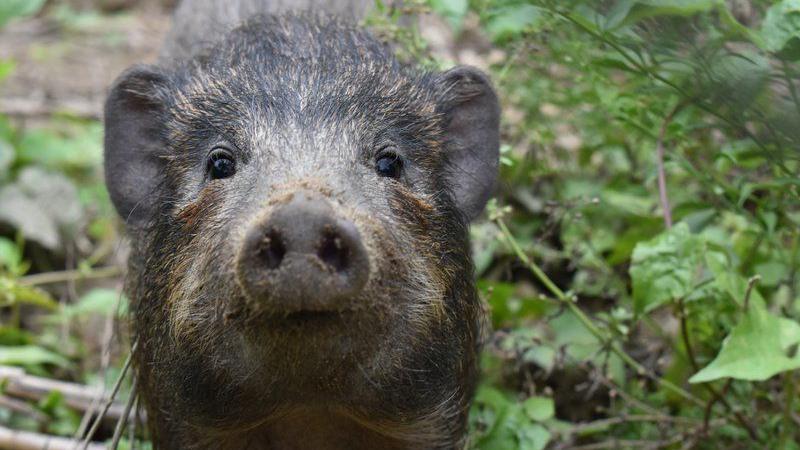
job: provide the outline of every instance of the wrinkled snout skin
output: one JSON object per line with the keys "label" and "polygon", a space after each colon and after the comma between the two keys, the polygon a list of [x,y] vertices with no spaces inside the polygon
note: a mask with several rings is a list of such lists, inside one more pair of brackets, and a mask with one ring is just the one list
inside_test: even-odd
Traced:
{"label": "wrinkled snout skin", "polygon": [[[472,149],[470,115],[451,112],[485,94],[495,109],[496,98],[484,78],[472,70],[432,75],[402,66],[366,32],[334,20],[310,16],[254,17],[206,52],[172,67],[138,67],[121,76],[111,91],[106,107],[106,176],[113,201],[127,224],[132,244],[127,290],[131,300],[131,328],[138,347],[133,359],[155,446],[161,449],[455,449],[464,446],[467,415],[477,376],[477,358],[484,312],[475,290],[468,237],[468,198],[457,189],[456,148]],[[235,166],[235,173],[216,178],[210,168],[220,148]],[[387,150],[402,163],[402,171],[376,170],[376,162]],[[487,172],[496,170],[496,146],[485,163]],[[496,118],[482,119],[496,140]],[[476,172],[474,161],[463,170]]]}

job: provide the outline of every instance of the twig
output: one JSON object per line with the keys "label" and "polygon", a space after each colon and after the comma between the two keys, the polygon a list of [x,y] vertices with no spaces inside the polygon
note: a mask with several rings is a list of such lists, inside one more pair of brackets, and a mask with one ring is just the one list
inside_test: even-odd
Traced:
{"label": "twig", "polygon": [[131,418],[131,422],[129,428],[129,434],[130,450],[135,450],[137,446],[136,435],[137,430],[136,429],[138,422],[139,418],[138,414],[139,406],[139,399],[138,395],[134,398],[133,409],[133,413]]}
{"label": "twig", "polygon": [[0,406],[14,412],[26,415],[30,417],[39,424],[41,424],[47,421],[48,417],[39,411],[32,407],[26,402],[2,395],[0,395]]}
{"label": "twig", "polygon": [[115,266],[111,266],[92,269],[91,271],[77,270],[58,271],[48,272],[21,277],[18,282],[22,285],[30,286],[37,285],[59,283],[71,281],[104,278],[110,278],[118,276],[122,274],[122,268]]}
{"label": "twig", "polygon": [[657,409],[636,398],[621,388],[614,382],[600,373],[599,381],[606,386],[609,390],[613,390],[615,394],[620,396],[623,401],[627,402],[630,406],[647,412],[651,415],[662,417],[671,417]]}
{"label": "twig", "polygon": [[[98,395],[93,398],[90,408],[85,411],[80,424],[74,435],[75,439],[82,439],[91,421],[91,418],[96,414],[96,410],[99,408],[107,389],[107,385],[106,381],[110,364],[110,351],[112,340],[114,336],[114,313],[111,313],[106,316],[105,326],[103,334],[101,357],[101,370],[103,382],[102,390],[98,391]],[[119,306],[121,296],[118,296],[116,310]]]}
{"label": "twig", "polygon": [[[72,439],[42,434],[15,430],[0,426],[0,448],[8,450],[70,450],[76,442]],[[93,444],[87,447],[87,450],[107,450],[106,446],[101,444]]]}
{"label": "twig", "polygon": [[5,97],[0,102],[0,114],[18,117],[44,117],[53,115],[57,113],[64,113],[73,116],[90,119],[100,119],[101,106],[100,102],[88,102],[84,99],[79,98],[65,99],[55,102],[46,100],[42,98],[18,97]]}
{"label": "twig", "polygon": [[678,309],[680,317],[680,326],[682,338],[688,359],[695,372],[699,371],[700,369],[698,362],[697,362],[688,332],[687,315],[685,304],[682,298],[678,300]]}
{"label": "twig", "polygon": [[[0,366],[0,383],[4,383],[4,392],[7,396],[36,401],[40,400],[55,391],[61,393],[65,404],[71,408],[80,411],[86,411],[91,405],[92,401],[97,395],[98,389],[94,387],[45,378],[26,374],[24,370],[16,367]],[[122,416],[122,404],[112,404],[109,409],[109,419],[116,419]]]}
{"label": "twig", "polygon": [[128,356],[121,370],[107,402],[106,402],[84,438],[82,450],[87,450],[89,443],[94,435],[112,403],[117,394],[130,367],[132,361],[132,357],[138,345],[138,340],[132,345],[130,354]]}
{"label": "twig", "polygon": [[[117,450],[125,426],[128,422],[129,417],[132,406],[134,403],[137,396],[137,378],[133,376],[133,380],[128,400],[125,406],[124,414],[118,421],[114,431],[110,450]],[[135,422],[134,418],[133,422]]]}
{"label": "twig", "polygon": [[[700,419],[695,419],[677,416],[670,416],[661,414],[651,415],[624,415],[577,424],[568,430],[568,433],[575,434],[585,434],[611,426],[616,425],[637,422],[659,422],[688,425],[689,424],[697,424]],[[725,423],[724,419],[719,422]]]}
{"label": "twig", "polygon": [[625,449],[633,449],[637,450],[650,449],[657,449],[666,448],[674,445],[684,439],[680,434],[670,439],[658,441],[640,440],[610,439],[611,440],[589,444],[570,447],[570,450],[599,450],[612,449],[616,450]]}

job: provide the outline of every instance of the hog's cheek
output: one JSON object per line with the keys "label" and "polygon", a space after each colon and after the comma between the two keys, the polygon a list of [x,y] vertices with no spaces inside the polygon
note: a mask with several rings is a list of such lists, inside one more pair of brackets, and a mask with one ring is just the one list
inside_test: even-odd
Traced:
{"label": "hog's cheek", "polygon": [[226,200],[226,191],[222,183],[211,182],[198,196],[196,200],[181,208],[176,215],[184,247],[176,250],[176,255],[185,255],[176,259],[174,268],[171,272],[167,302],[170,326],[173,336],[179,342],[192,342],[196,344],[213,340],[213,336],[203,336],[213,333],[215,328],[222,322],[232,300],[239,297],[238,287],[234,281],[234,258],[236,243],[241,240],[237,214],[228,207],[231,203]]}

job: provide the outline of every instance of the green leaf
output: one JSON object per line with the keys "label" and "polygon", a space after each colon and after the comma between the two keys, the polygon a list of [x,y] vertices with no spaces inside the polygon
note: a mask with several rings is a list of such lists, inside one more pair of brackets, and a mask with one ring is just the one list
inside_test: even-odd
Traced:
{"label": "green leaf", "polygon": [[16,243],[4,237],[0,237],[0,268],[5,268],[12,271],[22,263],[22,255],[20,250]]}
{"label": "green leaf", "polygon": [[762,23],[760,32],[763,43],[764,50],[779,54],[779,55],[792,60],[800,59],[800,0],[783,0],[769,8]]}
{"label": "green leaf", "polygon": [[800,324],[791,320],[774,316],[765,309],[751,306],[747,314],[741,322],[735,326],[723,343],[720,352],[711,363],[688,380],[692,383],[706,382],[727,377],[742,380],[763,381],[781,372],[800,368],[800,354],[787,355],[787,351],[800,342]]}
{"label": "green leaf", "polygon": [[0,82],[9,76],[16,68],[16,61],[11,58],[0,58]]}
{"label": "green leaf", "polygon": [[630,272],[633,288],[634,311],[638,314],[646,313],[674,299],[682,298],[693,292],[696,281],[699,281],[700,266],[703,261],[704,241],[698,236],[692,234],[687,224],[679,223],[670,230],[648,241],[637,244],[632,255]]}
{"label": "green leaf", "polygon": [[468,10],[468,0],[429,0],[429,4],[433,10],[448,20],[455,29],[460,29],[464,18]]}
{"label": "green leaf", "polygon": [[546,428],[539,424],[535,424],[521,428],[518,432],[519,448],[521,450],[544,450],[551,438],[551,433]]}
{"label": "green leaf", "polygon": [[481,427],[488,429],[477,440],[477,448],[484,450],[506,450],[510,449],[543,450],[551,438],[550,432],[540,424],[535,422],[527,411],[530,408],[537,417],[545,417],[549,412],[548,405],[537,397],[529,404],[515,402],[502,392],[486,385],[479,387],[471,415],[471,420],[480,422]]}
{"label": "green leaf", "polygon": [[33,345],[25,345],[23,346],[0,346],[0,365],[7,365],[30,366],[45,364],[51,364],[63,367],[69,366],[69,362],[65,357],[44,348]]}
{"label": "green leaf", "polygon": [[529,418],[535,421],[542,422],[554,417],[555,409],[553,399],[545,397],[532,396],[523,402],[523,409]]}
{"label": "green leaf", "polygon": [[54,299],[44,290],[34,287],[21,285],[12,279],[0,277],[0,306],[23,304],[38,306],[47,309],[56,309],[58,305]]}
{"label": "green leaf", "polygon": [[536,27],[543,19],[543,11],[539,8],[535,6],[527,4],[516,4],[494,9],[489,13],[485,23],[485,28],[494,42],[501,42],[510,39],[523,32]]}
{"label": "green leaf", "polygon": [[660,16],[689,16],[704,12],[708,12],[720,3],[716,0],[621,0],[615,6],[608,15],[608,20],[606,24],[606,29],[611,29],[634,24],[644,19]]}
{"label": "green leaf", "polygon": [[118,301],[121,306],[126,304],[125,300],[121,293],[115,290],[98,288],[90,291],[79,299],[76,303],[65,306],[61,311],[59,316],[72,318],[95,314],[105,315],[123,313],[125,308],[118,308]]}
{"label": "green leaf", "polygon": [[9,21],[16,18],[21,18],[32,15],[38,12],[44,4],[46,0],[2,0],[0,3],[0,27],[4,26]]}
{"label": "green leaf", "polygon": [[21,171],[16,182],[0,188],[0,201],[5,207],[0,209],[0,222],[7,224],[21,231],[27,240],[32,240],[49,249],[60,250],[62,243],[61,233],[67,234],[74,233],[83,216],[83,208],[78,197],[77,188],[71,180],[60,173],[43,170],[39,167],[31,166]]}
{"label": "green leaf", "polygon": [[91,171],[102,164],[102,124],[98,122],[89,122],[77,120],[60,119],[49,123],[46,127],[33,128],[22,136],[17,149],[17,157],[20,162],[37,164],[51,169],[81,171]]}

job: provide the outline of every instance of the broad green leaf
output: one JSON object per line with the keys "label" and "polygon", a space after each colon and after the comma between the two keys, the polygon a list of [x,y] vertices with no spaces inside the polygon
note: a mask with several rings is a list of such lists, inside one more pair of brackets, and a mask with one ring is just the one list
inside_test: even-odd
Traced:
{"label": "broad green leaf", "polygon": [[553,400],[552,398],[534,396],[527,399],[523,402],[523,408],[528,417],[532,420],[540,422],[547,420],[555,416],[555,408]]}
{"label": "broad green leaf", "polygon": [[16,18],[21,18],[32,15],[39,11],[44,4],[46,0],[2,0],[0,3],[0,27],[4,26],[9,21]]}
{"label": "broad green leaf", "polygon": [[722,378],[731,378],[752,381],[763,381],[781,372],[800,368],[800,354],[787,355],[788,350],[800,342],[800,324],[788,319],[776,317],[763,308],[752,306],[742,321],[736,325],[725,340],[717,357],[707,366],[693,376],[689,381],[693,383],[707,382]]}
{"label": "broad green leaf", "polygon": [[547,429],[530,417],[529,408],[537,417],[544,417],[549,415],[549,406],[535,397],[531,404],[515,402],[502,392],[492,387],[483,385],[479,388],[471,415],[471,420],[480,422],[481,426],[488,430],[477,438],[477,448],[484,450],[506,450],[510,449],[541,450],[545,448],[551,437],[550,433]]}
{"label": "broad green leaf", "polygon": [[468,10],[468,0],[429,0],[429,4],[433,10],[447,19],[454,28],[460,29],[464,18]]}
{"label": "broad green leaf", "polygon": [[16,182],[0,188],[0,202],[4,207],[0,209],[0,222],[7,224],[21,231],[25,239],[34,241],[51,251],[60,249],[62,244],[61,233],[68,235],[74,233],[83,216],[83,208],[78,197],[77,189],[72,181],[60,173],[43,170],[35,166],[22,169]]}
{"label": "broad green leaf", "polygon": [[61,355],[41,347],[33,345],[25,345],[21,346],[0,346],[0,365],[32,366],[42,364],[51,364],[63,367],[69,366],[69,361]]}
{"label": "broad green leaf", "polygon": [[790,59],[793,60],[800,58],[800,0],[784,0],[775,4],[768,9],[765,17],[762,23],[760,32],[763,43],[764,49]]}
{"label": "broad green leaf", "polygon": [[518,432],[519,447],[516,447],[520,450],[541,450],[545,449],[551,438],[551,433],[543,426],[539,424],[534,424],[523,427]]}
{"label": "broad green leaf", "polygon": [[91,314],[100,314],[104,315],[122,313],[123,307],[118,308],[118,303],[124,307],[125,301],[121,293],[115,290],[98,288],[90,291],[79,299],[76,303],[65,306],[58,315],[61,317],[67,317],[72,318],[85,316]]}
{"label": "broad green leaf", "polygon": [[789,272],[789,268],[781,262],[772,260],[774,261],[769,261],[755,265],[754,271],[761,276],[760,284],[767,286],[775,286],[785,278]]}
{"label": "broad green leaf", "polygon": [[490,12],[485,22],[485,27],[494,42],[499,42],[507,40],[525,31],[536,27],[543,20],[543,11],[538,7],[528,4],[514,4],[495,9]]}
{"label": "broad green leaf", "polygon": [[692,292],[699,277],[701,265],[703,261],[704,243],[700,237],[691,233],[686,223],[679,223],[670,230],[648,241],[637,244],[632,255],[630,272],[633,288],[634,311],[638,314],[646,313],[672,300],[684,297]]}
{"label": "broad green leaf", "polygon": [[66,170],[88,171],[95,170],[102,162],[102,124],[98,122],[90,122],[63,119],[48,123],[47,127],[39,127],[31,129],[22,136],[17,149],[17,159],[24,163],[33,163],[53,169]]}

